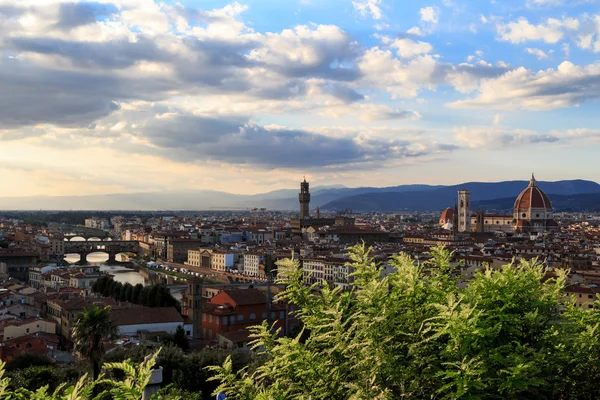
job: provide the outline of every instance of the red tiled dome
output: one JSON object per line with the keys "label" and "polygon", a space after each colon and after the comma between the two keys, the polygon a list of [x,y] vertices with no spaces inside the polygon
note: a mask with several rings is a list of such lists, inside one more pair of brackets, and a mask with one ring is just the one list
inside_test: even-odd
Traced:
{"label": "red tiled dome", "polygon": [[544,209],[552,211],[552,206],[550,201],[548,197],[536,184],[535,178],[532,176],[529,186],[524,190],[521,193],[517,198],[515,202],[514,209],[515,213],[532,208]]}
{"label": "red tiled dome", "polygon": [[454,214],[454,210],[450,208],[446,208],[442,213],[440,217],[440,221],[449,222],[450,222],[453,220]]}

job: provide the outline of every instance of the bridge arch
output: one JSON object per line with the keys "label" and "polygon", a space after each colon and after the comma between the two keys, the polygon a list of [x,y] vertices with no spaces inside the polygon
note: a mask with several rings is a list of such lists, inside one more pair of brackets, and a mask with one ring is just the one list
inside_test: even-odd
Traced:
{"label": "bridge arch", "polygon": [[76,242],[87,241],[87,240],[84,236],[80,235],[74,235],[76,236],[71,236],[65,237],[65,241],[71,241]]}

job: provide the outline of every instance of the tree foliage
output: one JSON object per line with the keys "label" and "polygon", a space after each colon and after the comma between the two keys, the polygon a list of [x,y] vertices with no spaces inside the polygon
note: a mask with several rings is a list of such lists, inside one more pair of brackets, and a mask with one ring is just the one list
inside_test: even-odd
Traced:
{"label": "tree foliage", "polygon": [[[116,363],[108,363],[103,366],[107,369],[117,369],[123,372],[123,380],[110,379],[101,374],[96,380],[90,379],[86,373],[73,385],[68,387],[66,382],[55,382],[56,388],[51,388],[49,383],[45,382],[33,390],[25,387],[20,387],[8,377],[5,377],[5,363],[0,361],[0,399],[23,400],[27,399],[52,400],[85,400],[110,398],[124,400],[140,400],[144,389],[149,382],[154,368],[159,350],[152,355],[148,360],[138,363],[128,360]],[[151,400],[180,400],[193,397],[182,397],[188,393],[184,391],[170,390],[166,389],[150,397]],[[51,368],[45,366],[41,367],[28,367],[31,368]],[[102,391],[96,390],[100,387],[106,388]]]}
{"label": "tree foliage", "polygon": [[110,316],[110,305],[104,308],[100,308],[95,306],[89,306],[84,309],[82,313],[78,314],[75,318],[72,330],[72,335],[75,352],[92,364],[94,380],[98,379],[100,372],[100,368],[105,352],[104,340],[116,337],[118,333],[117,329],[112,323]]}
{"label": "tree foliage", "polygon": [[298,316],[304,329],[295,337],[283,337],[265,322],[253,329],[253,348],[266,359],[255,371],[236,372],[229,357],[221,366],[209,367],[221,385],[213,393],[223,392],[236,399],[524,399],[592,399],[600,397],[600,331],[600,302],[595,309],[586,310],[576,307],[564,294],[566,272],[559,271],[554,278],[547,279],[547,269],[533,261],[478,272],[465,288],[460,287],[450,265],[451,253],[441,248],[433,249],[429,262],[417,265],[408,255],[396,255],[389,260],[395,271],[384,278],[366,246],[360,245],[349,250],[354,281],[349,292],[326,288],[318,291],[303,284],[303,273],[297,261],[285,260],[279,263],[279,283],[286,285],[286,290],[277,296],[299,306]]}
{"label": "tree foliage", "polygon": [[157,284],[145,287],[139,283],[135,287],[128,283],[123,284],[115,280],[109,276],[102,276],[96,280],[91,290],[105,297],[111,297],[118,301],[125,301],[150,307],[175,307],[180,309],[180,304],[172,295],[167,286],[163,284]]}

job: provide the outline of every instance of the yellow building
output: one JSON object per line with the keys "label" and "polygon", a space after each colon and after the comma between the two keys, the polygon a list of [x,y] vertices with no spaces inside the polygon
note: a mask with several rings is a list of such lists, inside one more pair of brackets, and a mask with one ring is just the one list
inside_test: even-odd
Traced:
{"label": "yellow building", "polygon": [[56,334],[56,323],[47,320],[36,318],[30,318],[10,325],[7,325],[4,329],[4,340],[8,340],[31,334],[41,332],[53,334]]}

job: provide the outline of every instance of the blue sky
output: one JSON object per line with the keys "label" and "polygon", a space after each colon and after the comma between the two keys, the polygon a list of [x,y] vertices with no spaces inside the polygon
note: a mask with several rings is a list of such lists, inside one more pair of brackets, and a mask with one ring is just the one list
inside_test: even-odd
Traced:
{"label": "blue sky", "polygon": [[533,170],[542,181],[581,178],[595,180],[600,169],[600,128],[597,116],[600,105],[600,0],[397,1],[393,0],[264,0],[229,2],[211,0],[168,2],[148,0],[100,0],[93,2],[50,0],[0,0],[0,166],[6,196],[115,193],[181,189],[210,189],[241,193],[253,193],[296,186],[304,174],[316,185],[385,186],[413,183],[445,184],[527,178]]}

